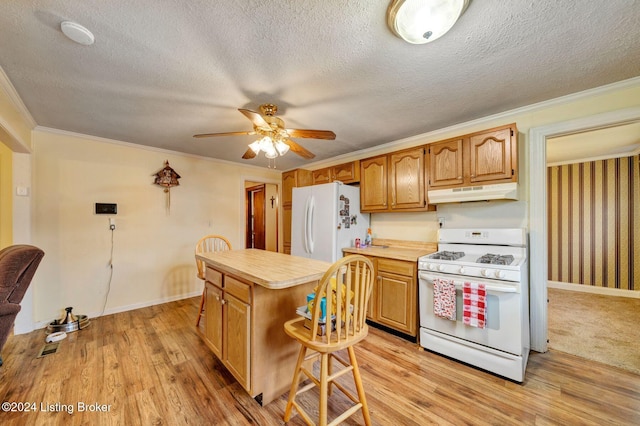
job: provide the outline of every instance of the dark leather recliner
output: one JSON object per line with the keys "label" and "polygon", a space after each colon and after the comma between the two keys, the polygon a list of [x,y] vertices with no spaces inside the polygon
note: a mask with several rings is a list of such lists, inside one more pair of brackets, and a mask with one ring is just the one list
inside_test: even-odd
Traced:
{"label": "dark leather recliner", "polygon": [[[13,327],[15,319],[21,308],[20,304],[40,262],[44,255],[43,251],[36,247],[28,245],[15,245],[4,248],[0,252],[0,353]],[[0,365],[2,365],[2,359],[0,356]]]}

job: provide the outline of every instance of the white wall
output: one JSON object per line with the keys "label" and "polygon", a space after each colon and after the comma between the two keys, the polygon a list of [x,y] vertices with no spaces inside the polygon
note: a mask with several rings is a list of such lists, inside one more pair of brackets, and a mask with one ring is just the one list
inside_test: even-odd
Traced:
{"label": "white wall", "polygon": [[[33,206],[33,242],[47,253],[34,280],[34,320],[41,325],[61,316],[66,306],[72,306],[75,313],[96,316],[101,313],[109,284],[111,239],[108,216],[94,215],[94,203],[99,202],[117,203],[116,228],[113,234],[113,276],[105,313],[111,313],[199,294],[203,285],[195,280],[194,243],[205,233],[217,233],[227,236],[234,247],[242,247],[244,242],[244,175],[268,180],[280,180],[280,172],[262,168],[233,164],[77,135],[40,129],[33,132],[34,165]],[[170,215],[165,210],[166,196],[162,188],[153,184],[153,175],[163,167],[165,159],[181,175],[180,186],[170,189],[171,205]]]}

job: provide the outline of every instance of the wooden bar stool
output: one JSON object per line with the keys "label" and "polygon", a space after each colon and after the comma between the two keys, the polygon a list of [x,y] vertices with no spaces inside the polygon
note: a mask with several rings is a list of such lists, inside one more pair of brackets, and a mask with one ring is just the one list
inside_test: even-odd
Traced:
{"label": "wooden bar stool", "polygon": [[[301,344],[300,350],[284,415],[285,422],[290,420],[294,406],[308,425],[315,425],[310,417],[295,400],[296,396],[318,385],[320,389],[319,414],[319,425],[327,425],[327,409],[328,397],[332,392],[332,384],[355,403],[332,421],[330,425],[338,424],[361,409],[365,424],[371,424],[367,403],[353,346],[367,336],[368,328],[366,321],[367,305],[372,291],[373,281],[373,266],[371,261],[362,255],[350,255],[339,260],[330,267],[319,282],[311,311],[311,320],[300,317],[286,322],[284,326],[285,332]],[[335,380],[348,372],[352,372],[357,392],[357,397]],[[320,358],[320,377],[316,378],[303,364],[307,360]],[[311,381],[309,385],[299,388],[300,373],[304,373]],[[326,298],[325,309],[327,320],[323,328],[322,307],[321,299]],[[344,367],[334,373],[332,363],[335,358]],[[349,360],[345,360],[335,352],[347,349]],[[335,325],[331,326],[332,320]]]}
{"label": "wooden bar stool", "polygon": [[[218,235],[211,234],[203,237],[198,241],[195,247],[195,255],[208,252],[214,252],[232,250],[231,244],[225,237]],[[197,277],[202,280],[204,285],[205,275],[205,263],[196,257]],[[205,295],[205,290],[203,286],[203,292],[201,298],[198,316],[196,323],[196,327],[198,327],[200,322],[201,316],[204,311]]]}

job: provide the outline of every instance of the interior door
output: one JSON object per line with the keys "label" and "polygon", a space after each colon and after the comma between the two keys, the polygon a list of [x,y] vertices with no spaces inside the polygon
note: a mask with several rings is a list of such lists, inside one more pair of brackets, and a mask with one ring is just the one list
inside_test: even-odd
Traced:
{"label": "interior door", "polygon": [[246,248],[266,249],[266,244],[265,234],[266,232],[265,209],[265,184],[247,188],[247,223]]}

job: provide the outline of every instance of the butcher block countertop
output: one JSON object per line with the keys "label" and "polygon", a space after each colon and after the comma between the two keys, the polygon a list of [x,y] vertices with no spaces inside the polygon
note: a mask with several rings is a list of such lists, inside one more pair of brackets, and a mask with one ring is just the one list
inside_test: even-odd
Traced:
{"label": "butcher block countertop", "polygon": [[319,280],[332,264],[327,262],[258,249],[241,249],[228,251],[203,253],[197,256],[209,266],[234,275],[269,289],[283,289],[310,282]]}
{"label": "butcher block countertop", "polygon": [[379,257],[398,260],[417,262],[418,258],[425,255],[433,253],[437,251],[437,243],[405,241],[401,240],[373,239],[373,246],[371,247],[357,249],[355,248],[343,248],[343,254],[361,254],[367,256]]}

